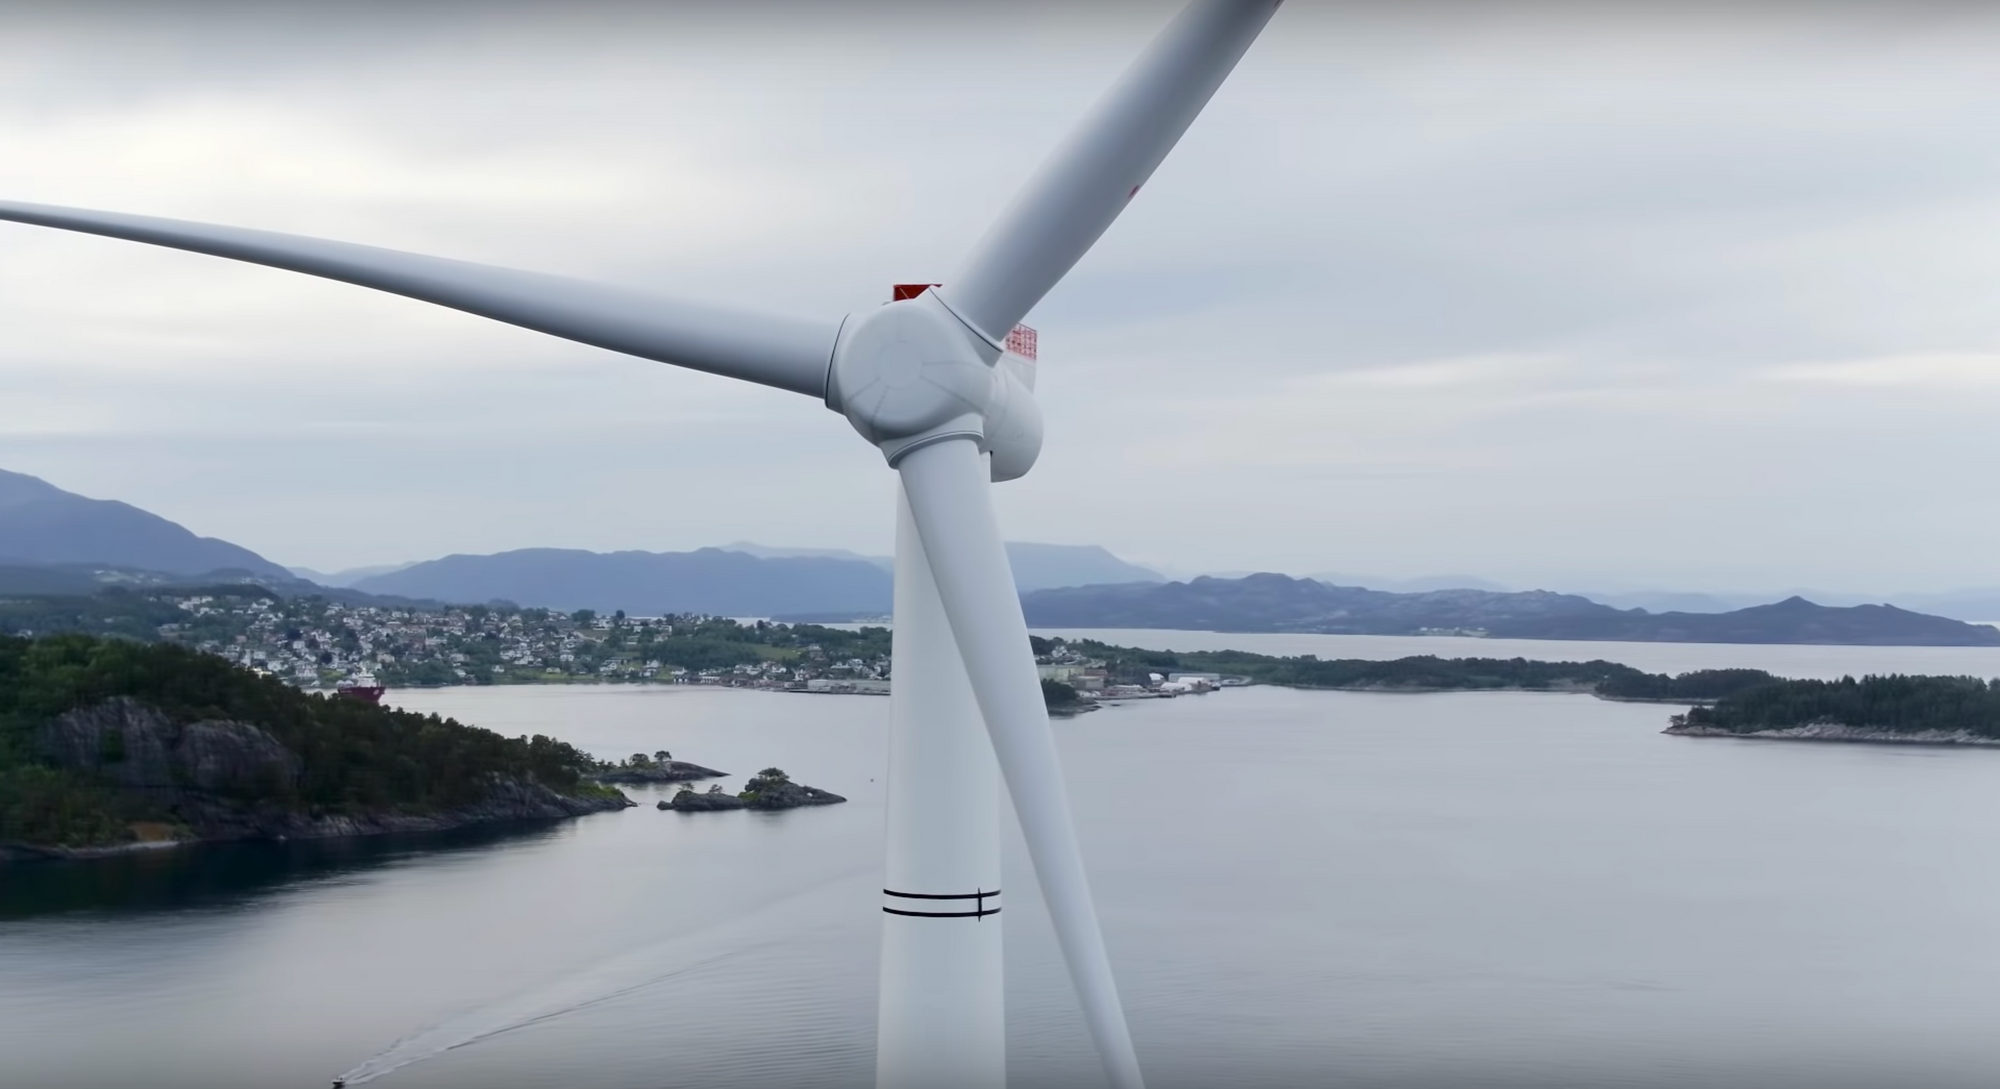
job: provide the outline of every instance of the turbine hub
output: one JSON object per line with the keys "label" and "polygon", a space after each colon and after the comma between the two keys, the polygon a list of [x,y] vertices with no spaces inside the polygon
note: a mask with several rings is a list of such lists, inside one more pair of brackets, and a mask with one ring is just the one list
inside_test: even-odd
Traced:
{"label": "turbine hub", "polygon": [[1029,389],[1007,369],[997,365],[1002,350],[959,319],[933,290],[848,319],[836,347],[827,386],[827,406],[842,413],[863,437],[881,449],[892,467],[912,449],[953,438],[971,438],[993,457],[993,480],[1009,480],[1025,474],[1037,458],[1041,440],[1041,419]]}

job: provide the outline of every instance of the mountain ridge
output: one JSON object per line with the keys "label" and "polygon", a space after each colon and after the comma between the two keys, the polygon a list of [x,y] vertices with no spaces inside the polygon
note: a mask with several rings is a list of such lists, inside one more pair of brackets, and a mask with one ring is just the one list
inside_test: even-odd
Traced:
{"label": "mountain ridge", "polygon": [[263,577],[291,579],[289,571],[246,548],[218,538],[200,536],[174,522],[121,501],[93,499],[69,492],[36,477],[0,470],[0,564],[40,566],[98,564],[189,576],[236,570]]}
{"label": "mountain ridge", "polygon": [[[1124,582],[1164,582],[1168,579],[1157,570],[1122,559],[1100,545],[1069,545],[1038,542],[1012,541],[1004,543],[1019,589],[1025,592],[1042,589]],[[771,547],[747,541],[736,541],[719,547],[729,551],[738,551],[763,558],[832,558],[865,562],[893,571],[894,557],[863,554],[843,549],[789,548]]]}
{"label": "mountain ridge", "polygon": [[1198,578],[1184,582],[1045,590],[1021,596],[1028,624],[1041,628],[1159,628],[1251,632],[1394,635],[1474,633],[1507,638],[1613,641],[1881,645],[2000,646],[2000,629],[1881,605],[1825,607],[1795,596],[1780,602],[1720,613],[1659,613],[1616,609],[1577,595],[1541,591],[1501,592],[1455,589],[1402,594],[1329,584],[1277,574],[1257,574],[1238,579]]}
{"label": "mountain ridge", "polygon": [[[459,554],[416,563],[357,568],[329,573],[280,566],[230,541],[197,535],[179,524],[121,501],[89,499],[27,474],[0,470],[0,592],[80,594],[92,586],[211,578],[218,582],[253,580],[288,592],[362,593],[402,598],[477,602],[498,599],[548,607],[712,612],[724,615],[814,616],[879,615],[889,611],[893,559],[840,549],[774,548],[747,541],[685,553],[524,549],[482,556]],[[1088,599],[1098,617],[1061,622],[1095,627],[1149,599],[1156,610],[1177,598],[1178,625],[1248,630],[1303,630],[1269,625],[1360,624],[1451,629],[1502,627],[1535,638],[1685,638],[1740,629],[1753,639],[1760,624],[1779,624],[1820,639],[1888,638],[1980,639],[1930,622],[2000,620],[2000,590],[1978,589],[1865,597],[1852,594],[1798,592],[1765,606],[1761,595],[1659,591],[1592,594],[1506,591],[1488,580],[1462,575],[1390,580],[1328,574],[1305,580],[1254,572],[1170,581],[1157,570],[1124,560],[1100,546],[1008,542],[1008,555],[1023,595],[1088,590],[1090,594],[1035,599],[1034,608],[1071,616]],[[1260,592],[1296,597],[1290,606],[1259,612],[1240,588],[1231,603],[1201,598],[1220,584],[1268,579]],[[1823,617],[1754,611],[1804,599],[1811,608],[1846,610]],[[1309,580],[1325,585],[1333,596],[1296,588]],[[667,582],[698,582],[684,592],[666,593]],[[1097,591],[1108,585],[1127,588],[1109,597]],[[624,571],[630,580],[620,585],[612,571]]]}
{"label": "mountain ridge", "polygon": [[891,595],[891,574],[869,563],[820,557],[763,558],[716,548],[660,553],[631,550],[603,554],[584,550],[536,548],[483,555],[455,554],[357,581],[351,588],[362,592],[477,604],[497,600],[569,611],[586,608],[605,613],[621,610],[634,615],[686,613],[732,616],[767,616],[792,611],[865,613],[885,610]]}

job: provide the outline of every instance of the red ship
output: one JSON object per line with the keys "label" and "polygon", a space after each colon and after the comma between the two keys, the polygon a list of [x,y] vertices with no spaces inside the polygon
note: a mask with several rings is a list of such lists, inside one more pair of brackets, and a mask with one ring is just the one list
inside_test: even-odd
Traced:
{"label": "red ship", "polygon": [[336,685],[336,694],[373,704],[378,704],[386,690],[385,686],[378,684],[372,674],[365,673],[342,681]]}

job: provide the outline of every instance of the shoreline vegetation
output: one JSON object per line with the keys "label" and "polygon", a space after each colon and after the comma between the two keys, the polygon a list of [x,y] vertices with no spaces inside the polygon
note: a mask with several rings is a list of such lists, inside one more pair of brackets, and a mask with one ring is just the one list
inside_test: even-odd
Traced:
{"label": "shoreline vegetation", "polygon": [[[0,860],[78,856],[201,841],[308,838],[447,829],[480,823],[555,819],[635,805],[610,783],[670,783],[724,775],[661,752],[606,763],[550,736],[509,738],[458,722],[307,691],[183,644],[68,634],[30,639],[0,636]],[[1784,679],[1758,669],[1713,669],[1665,676],[1602,660],[1570,662],[1416,656],[1386,661],[1273,656],[1236,651],[1173,652],[1035,637],[1034,651],[1045,664],[1066,663],[1092,681],[1167,692],[1161,674],[1201,674],[1228,686],[1254,684],[1355,692],[1527,691],[1585,693],[1609,700],[1684,704],[1665,732],[1679,736],[1977,746],[2000,744],[2000,683],[1967,677],[1875,676],[1828,681]],[[1052,677],[1041,686],[1053,716],[1099,709],[1091,693]],[[763,624],[748,630],[760,649],[797,639],[801,634]]]}

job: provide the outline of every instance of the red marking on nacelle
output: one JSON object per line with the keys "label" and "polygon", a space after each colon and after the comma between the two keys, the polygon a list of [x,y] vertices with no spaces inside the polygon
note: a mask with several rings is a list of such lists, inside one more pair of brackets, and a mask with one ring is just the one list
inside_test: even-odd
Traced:
{"label": "red marking on nacelle", "polygon": [[1007,336],[1005,345],[1006,351],[1022,356],[1030,360],[1037,359],[1037,345],[1038,335],[1035,329],[1022,325],[1016,325]]}
{"label": "red marking on nacelle", "polygon": [[[1037,358],[1038,333],[1033,328],[1017,324],[1005,340],[1005,350],[1032,360]],[[904,301],[917,298],[930,288],[942,286],[936,283],[892,284],[892,301]]]}

